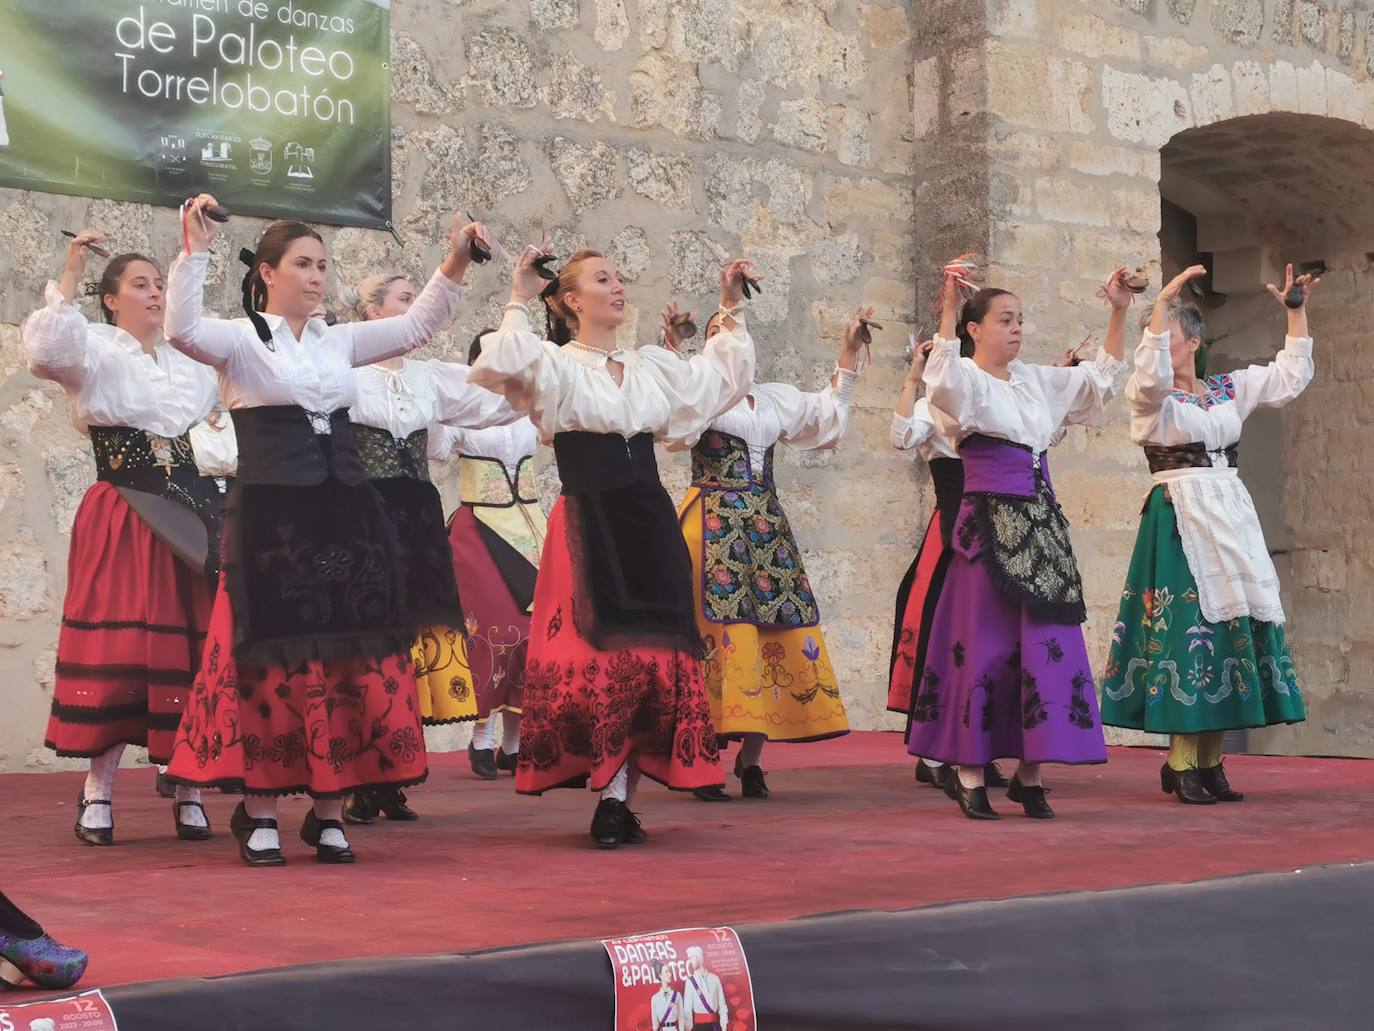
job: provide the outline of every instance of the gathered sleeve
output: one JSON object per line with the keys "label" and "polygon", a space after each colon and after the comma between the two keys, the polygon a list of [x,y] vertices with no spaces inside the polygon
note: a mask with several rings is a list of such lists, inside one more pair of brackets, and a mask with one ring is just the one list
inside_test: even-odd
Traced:
{"label": "gathered sleeve", "polygon": [[432,460],[443,460],[448,458],[458,444],[459,436],[459,431],[440,422],[427,427],[427,457]]}
{"label": "gathered sleeve", "polygon": [[207,317],[204,313],[204,290],[209,261],[209,252],[182,253],[171,264],[167,278],[164,334],[171,345],[190,358],[218,369],[227,364],[243,340],[243,329],[238,321]]}
{"label": "gathered sleeve", "polygon": [[797,449],[827,449],[837,447],[847,430],[849,404],[858,375],[850,370],[838,369],[831,385],[818,392],[806,393],[789,384],[768,384],[766,388],[778,414],[781,430],[779,440]]}
{"label": "gathered sleeve", "polygon": [[894,411],[890,429],[890,441],[893,447],[902,450],[914,448],[928,441],[934,434],[936,429],[928,399],[923,397],[916,400],[911,417],[904,417]]}
{"label": "gathered sleeve", "polygon": [[470,369],[468,381],[491,392],[503,395],[509,404],[518,411],[531,413],[532,417],[538,412],[557,408],[562,395],[571,383],[572,370],[563,364],[568,361],[551,342],[543,340],[532,331],[526,310],[511,306],[506,308],[500,328],[481,339],[481,353]]}
{"label": "gathered sleeve", "polygon": [[1171,332],[1156,334],[1146,329],[1134,356],[1134,366],[1126,387],[1126,398],[1132,414],[1138,416],[1148,416],[1160,411],[1173,389],[1173,370],[1170,346]]}
{"label": "gathered sleeve", "polygon": [[30,315],[23,325],[22,338],[30,371],[37,377],[55,382],[70,390],[79,390],[89,379],[96,363],[87,340],[87,320],[77,305],[67,301],[54,282],[49,281],[45,290],[45,305]]}
{"label": "gathered sleeve", "polygon": [[405,314],[357,322],[344,323],[333,328],[346,330],[351,340],[351,364],[356,368],[406,354],[428,343],[453,316],[464,290],[437,269]]}
{"label": "gathered sleeve", "polygon": [[1236,392],[1235,401],[1243,418],[1258,408],[1279,408],[1294,400],[1311,383],[1315,370],[1312,356],[1313,338],[1286,336],[1284,347],[1270,364],[1253,365],[1230,374]]}
{"label": "gathered sleeve", "polygon": [[971,360],[960,357],[958,340],[947,340],[937,335],[923,375],[923,380],[929,405],[940,409],[961,430],[978,425],[982,414],[989,406],[988,377]]}
{"label": "gathered sleeve", "polygon": [[690,448],[715,419],[739,403],[752,389],[755,364],[754,344],[743,321],[738,321],[735,329],[721,331],[709,340],[701,353],[685,359],[659,346],[644,346],[636,353],[638,362],[655,376],[669,405],[669,420],[659,436],[671,451]]}
{"label": "gathered sleeve", "polygon": [[468,429],[478,429],[511,423],[521,417],[522,413],[514,409],[502,395],[472,383],[470,366],[459,363],[433,360],[429,362],[437,405],[437,417],[441,422]]}
{"label": "gathered sleeve", "polygon": [[1122,388],[1128,366],[1100,348],[1093,361],[1067,367],[1040,365],[1026,365],[1023,371],[1037,382],[1044,396],[1056,429],[1067,425],[1094,425],[1100,422],[1106,406]]}

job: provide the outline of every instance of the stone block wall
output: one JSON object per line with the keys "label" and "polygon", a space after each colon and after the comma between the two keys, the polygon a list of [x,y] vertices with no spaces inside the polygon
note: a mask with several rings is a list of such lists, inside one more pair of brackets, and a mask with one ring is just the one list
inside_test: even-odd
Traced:
{"label": "stone block wall", "polygon": [[[886,326],[859,394],[851,434],[839,452],[785,456],[778,474],[827,618],[833,653],[858,727],[880,722],[893,593],[929,509],[916,495],[917,464],[887,446],[888,411],[905,372],[902,351],[914,314],[913,4],[894,0],[404,0],[392,9],[395,222],[405,247],[380,232],[346,229],[326,233],[339,281],[391,267],[422,279],[441,254],[440,238],[455,207],[489,222],[511,252],[546,227],[562,255],[587,244],[608,250],[629,280],[627,341],[652,342],[661,306],[674,297],[703,313],[715,307],[717,263],[732,253],[758,260],[767,289],[752,311],[762,375],[818,389],[830,369],[847,315],[860,303],[875,303]],[[114,235],[119,246],[171,259],[179,234],[169,210],[0,190],[0,573],[0,651],[6,719],[0,723],[0,769],[42,769],[54,762],[41,743],[52,682],[53,649],[65,580],[66,536],[82,492],[93,478],[88,446],[69,425],[61,392],[24,372],[18,326],[61,266],[59,230],[94,223]],[[473,334],[498,320],[509,268],[477,270],[460,318],[426,353],[463,356]],[[213,264],[209,306],[233,315],[240,272],[232,257],[260,231],[261,221],[232,220]],[[687,482],[685,459],[665,456],[665,477],[677,493]]]}

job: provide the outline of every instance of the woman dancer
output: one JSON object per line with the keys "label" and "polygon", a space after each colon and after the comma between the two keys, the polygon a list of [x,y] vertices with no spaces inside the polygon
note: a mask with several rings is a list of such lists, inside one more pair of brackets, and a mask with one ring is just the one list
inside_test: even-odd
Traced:
{"label": "woman dancer", "polygon": [[[466,612],[467,646],[479,718],[468,753],[473,773],[489,781],[516,770],[530,620],[539,561],[547,531],[546,517],[538,501],[533,461],[539,435],[527,416],[514,422],[484,429],[444,427],[440,458],[456,451],[460,455],[459,474],[460,504],[448,523],[454,569]],[[469,354],[470,365],[478,360],[481,337],[496,331],[488,330],[474,338]],[[492,717],[500,712],[502,739],[497,749]]]}
{"label": "woman dancer", "polygon": [[1250,495],[1236,473],[1237,449],[1244,419],[1257,408],[1281,407],[1300,395],[1314,375],[1306,302],[1318,281],[1306,274],[1295,279],[1289,264],[1283,289],[1268,284],[1268,291],[1287,306],[1287,338],[1273,363],[1206,377],[1205,325],[1200,310],[1179,297],[1185,283],[1206,273],[1195,265],[1174,278],[1160,293],[1139,346],[1126,392],[1131,410],[1131,438],[1144,448],[1153,477],[1123,593],[1106,669],[1102,715],[1104,724],[1172,735],[1170,753],[1161,771],[1161,787],[1187,805],[1242,801],[1243,795],[1231,788],[1220,758],[1224,731],[1303,721],[1304,707],[1283,628],[1284,619],[1277,578]]}
{"label": "woman dancer", "polygon": [[486,239],[483,226],[454,224],[449,254],[406,315],[327,327],[310,316],[323,293],[328,261],[320,235],[301,222],[273,222],[262,235],[244,281],[245,319],[208,319],[201,311],[209,248],[218,230],[200,215],[215,199],[203,194],[182,213],[187,250],[170,268],[166,328],[173,346],[218,370],[239,441],[239,470],[225,517],[225,572],[215,601],[203,664],[178,734],[169,777],[194,785],[241,785],[247,795],[231,822],[246,864],[283,865],[276,818],[277,796],[305,792],[315,799],[300,832],[321,863],[354,861],[341,823],[342,795],[354,790],[415,785],[428,774],[410,654],[417,628],[408,620],[397,534],[362,466],[347,415],[358,394],[352,369],[404,353],[427,342],[452,314],[460,297],[472,238]]}
{"label": "woman dancer", "polygon": [[[848,733],[847,719],[819,623],[820,616],[795,538],[777,495],[773,477],[774,450],[779,441],[798,449],[826,449],[838,446],[847,428],[849,403],[859,376],[859,357],[867,341],[872,308],[860,308],[847,328],[834,372],[824,390],[807,394],[785,383],[754,384],[746,397],[713,421],[692,450],[692,483],[679,508],[679,517],[692,561],[696,619],[707,653],[702,672],[718,737],[742,742],[734,767],[744,797],[767,798],[769,792],[760,762],[765,741],[815,742]],[[680,343],[675,306],[664,313],[664,336],[675,347]],[[722,789],[706,788],[694,792],[701,801],[729,800]],[[706,340],[720,332],[719,313],[707,321]]]}
{"label": "woman dancer", "polygon": [[[1052,818],[1039,771],[1041,762],[1103,762],[1106,756],[1091,673],[1080,625],[1085,616],[1081,584],[1065,520],[1050,486],[1045,455],[1058,428],[1096,420],[1120,384],[1126,313],[1132,297],[1120,268],[1104,288],[1112,309],[1106,341],[1096,361],[1069,368],[1033,365],[1018,361],[1023,323],[1019,299],[1003,289],[981,289],[964,305],[956,324],[957,286],[951,274],[944,281],[941,329],[923,375],[931,406],[958,439],[964,470],[964,493],[951,535],[951,558],[931,622],[926,653],[911,711],[910,754],[957,765],[954,795],[964,813],[974,819],[997,819],[987,799],[983,766],[997,756],[1021,759],[1007,794],[1030,817]],[[960,343],[972,350],[972,358],[960,358]]]}
{"label": "woman dancer", "polygon": [[[95,288],[105,323],[89,324],[76,304],[89,252],[107,238],[88,228],[71,239],[60,284],[48,283],[45,306],[27,319],[22,335],[32,373],[63,386],[73,419],[90,437],[99,479],[82,500],[73,523],[52,709],[45,742],[60,755],[90,758],[90,769],[77,805],[76,839],[93,846],[114,844],[113,785],[125,745],[146,746],[151,763],[166,763],[171,755],[174,734],[199,663],[212,597],[207,561],[219,557],[206,543],[216,537],[219,508],[216,486],[196,469],[187,432],[216,406],[219,393],[211,371],[158,342],[163,314],[164,286],[160,270],[150,259],[130,252],[110,260]],[[173,815],[179,839],[206,839],[211,832],[196,789],[184,786],[174,794]]]}
{"label": "woman dancer", "polygon": [[707,342],[704,353],[686,361],[657,346],[627,352],[616,347],[616,331],[625,318],[626,295],[614,264],[593,250],[576,253],[542,292],[550,313],[550,341],[532,333],[524,306],[542,291],[541,269],[551,260],[542,243],[521,252],[512,279],[511,297],[500,330],[484,339],[471,381],[505,394],[513,407],[528,411],[542,439],[553,444],[564,492],[551,513],[534,599],[516,789],[524,794],[586,783],[602,795],[590,828],[598,846],[609,848],[646,837],[627,804],[640,772],[680,790],[721,785],[717,744],[700,672],[701,647],[692,604],[690,559],[670,500],[659,482],[653,447],[656,438],[677,449],[691,446],[709,422],[745,396],[753,378],[753,343],[739,318],[744,276],[753,276],[750,262],[732,262],[720,273],[724,331]]}
{"label": "woman dancer", "polygon": [[[357,397],[349,414],[360,460],[398,534],[405,575],[406,621],[422,628],[413,650],[421,719],[427,726],[477,720],[478,710],[464,644],[464,619],[439,495],[428,475],[429,430],[442,420],[477,428],[518,418],[501,396],[468,384],[468,366],[435,360],[421,361],[395,357],[355,370]],[[357,285],[350,303],[353,317],[360,323],[404,315],[415,301],[416,290],[404,276],[394,273],[371,276]],[[419,818],[398,787],[388,785],[348,796],[344,816],[351,823],[370,823],[379,813],[401,822]]]}
{"label": "woman dancer", "polygon": [[[912,563],[899,585],[896,606],[887,709],[905,716],[910,714],[914,674],[924,654],[925,639],[948,565],[949,537],[963,495],[963,471],[956,444],[939,431],[927,398],[919,397],[923,374],[934,340],[913,346],[912,360],[890,427],[890,443],[899,450],[917,448],[931,475],[937,501]],[[919,757],[915,769],[916,781],[941,789],[948,788],[949,766]],[[985,787],[1006,787],[1009,783],[993,761],[984,768]]]}

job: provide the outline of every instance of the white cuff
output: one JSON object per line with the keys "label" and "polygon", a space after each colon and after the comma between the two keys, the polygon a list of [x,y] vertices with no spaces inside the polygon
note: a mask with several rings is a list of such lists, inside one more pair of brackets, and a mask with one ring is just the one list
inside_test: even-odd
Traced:
{"label": "white cuff", "polygon": [[1128,367],[1124,361],[1113,356],[1103,349],[1099,349],[1094,361],[1097,368],[1109,375],[1115,377]]}
{"label": "white cuff", "polygon": [[935,349],[947,352],[952,350],[957,354],[960,347],[960,342],[957,338],[953,339],[946,339],[942,337],[937,333],[934,338],[935,345]]}
{"label": "white cuff", "polygon": [[1171,331],[1167,329],[1159,334],[1152,333],[1147,327],[1142,334],[1141,347],[1157,350],[1169,350],[1170,345]]}
{"label": "white cuff", "polygon": [[497,331],[501,333],[512,332],[532,332],[527,308],[512,301],[505,306],[502,321]]}
{"label": "white cuff", "polygon": [[443,273],[441,269],[437,268],[431,278],[431,282],[437,282],[457,299],[461,299],[464,291],[464,285],[455,282]]}
{"label": "white cuff", "polygon": [[848,404],[851,400],[860,377],[858,372],[840,367],[837,365],[833,373],[834,393],[837,399],[843,403]]}
{"label": "white cuff", "polygon": [[52,280],[48,280],[44,292],[45,305],[48,310],[59,312],[65,307],[78,308],[78,303],[74,301],[68,301],[62,293],[57,283]]}
{"label": "white cuff", "polygon": [[1313,346],[1313,337],[1302,337],[1286,336],[1284,350],[1289,353],[1302,358],[1311,358]]}

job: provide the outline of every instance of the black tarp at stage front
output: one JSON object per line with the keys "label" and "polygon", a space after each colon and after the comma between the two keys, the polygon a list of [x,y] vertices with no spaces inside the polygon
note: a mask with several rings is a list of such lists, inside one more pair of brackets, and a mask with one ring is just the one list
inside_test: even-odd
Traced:
{"label": "black tarp at stage front", "polygon": [[[1279,874],[1262,874],[1196,883],[959,904],[900,912],[865,911],[738,927],[749,961],[761,1031],[938,1031],[1008,1027],[1021,1031],[1186,1029],[1190,1031],[1338,1031],[1374,1028],[1374,863]],[[610,1031],[613,1019],[611,967],[597,942],[572,942],[456,955],[340,962],[213,978],[155,982],[107,990],[122,1031],[370,1031],[421,1028]]]}

